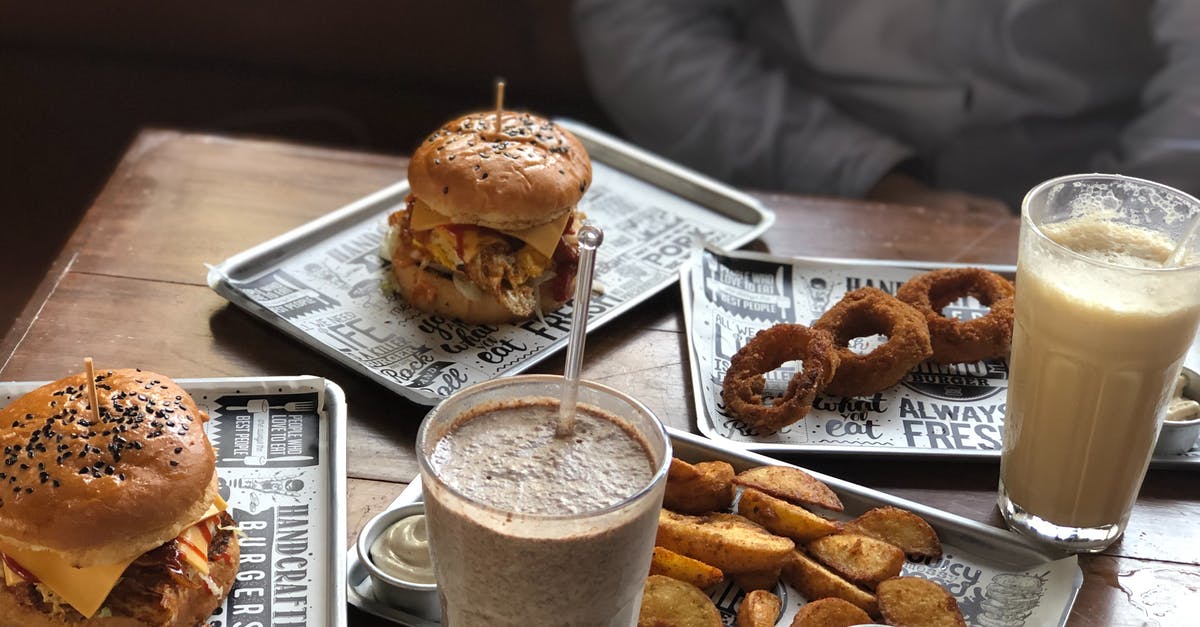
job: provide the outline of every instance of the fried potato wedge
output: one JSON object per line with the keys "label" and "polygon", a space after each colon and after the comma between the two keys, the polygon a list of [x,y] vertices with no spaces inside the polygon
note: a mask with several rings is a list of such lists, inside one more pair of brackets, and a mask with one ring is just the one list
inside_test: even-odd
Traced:
{"label": "fried potato wedge", "polygon": [[719,569],[703,562],[671,551],[665,548],[655,546],[653,552],[650,569],[650,575],[664,575],[693,585],[704,590],[719,583],[725,578],[723,572]]}
{"label": "fried potato wedge", "polygon": [[772,593],[764,590],[754,590],[746,594],[739,604],[736,615],[736,627],[774,627],[782,609],[782,603],[779,597]]}
{"label": "fried potato wedge", "polygon": [[834,534],[815,539],[804,546],[808,554],[831,570],[854,583],[873,590],[880,581],[899,575],[905,561],[905,555],[899,548],[881,540],[862,535],[850,534]]}
{"label": "fried potato wedge", "polygon": [[782,573],[783,579],[810,601],[828,597],[835,597],[848,601],[873,616],[878,616],[878,606],[875,595],[863,590],[820,564],[801,551],[795,550],[784,565]]}
{"label": "fried potato wedge", "polygon": [[656,545],[714,566],[728,574],[762,571],[767,571],[779,567],[786,560],[795,546],[792,540],[775,535],[758,525],[739,515],[726,513],[715,513],[702,516],[693,516],[681,514],[661,509]]}
{"label": "fried potato wedge", "polygon": [[956,601],[952,595],[936,582],[918,577],[895,577],[880,583],[876,589],[879,609],[885,622],[896,627],[918,626],[923,627],[965,627],[966,624]]}
{"label": "fried potato wedge", "polygon": [[843,511],[844,507],[837,495],[826,485],[808,473],[798,468],[787,466],[758,466],[739,473],[733,478],[736,484],[757,489],[765,493],[793,504],[817,506],[834,511]]}
{"label": "fried potato wedge", "polygon": [[804,543],[838,531],[838,524],[796,505],[769,495],[754,488],[743,488],[738,507],[738,513],[776,534],[790,538],[797,542]]}
{"label": "fried potato wedge", "polygon": [[916,557],[940,558],[942,554],[940,541],[935,531],[923,518],[909,511],[889,506],[885,506],[871,509],[843,525],[843,532],[869,536],[892,544],[900,548],[905,554]]}
{"label": "fried potato wedge", "polygon": [[833,596],[808,602],[802,606],[791,622],[791,627],[848,627],[872,622],[871,618],[864,610],[845,600]]}
{"label": "fried potato wedge", "polygon": [[733,501],[735,490],[733,482],[735,471],[729,463],[721,461],[701,462],[693,465],[673,457],[669,470],[664,497],[663,506],[673,511],[689,514],[700,514],[728,509]]}
{"label": "fried potato wedge", "polygon": [[647,579],[644,589],[637,627],[723,627],[723,622],[719,612],[709,597],[700,589],[690,584],[669,577],[658,575],[650,575]]}
{"label": "fried potato wedge", "polygon": [[780,579],[782,564],[780,566],[769,570],[740,573],[733,575],[734,582],[744,591],[772,590]]}

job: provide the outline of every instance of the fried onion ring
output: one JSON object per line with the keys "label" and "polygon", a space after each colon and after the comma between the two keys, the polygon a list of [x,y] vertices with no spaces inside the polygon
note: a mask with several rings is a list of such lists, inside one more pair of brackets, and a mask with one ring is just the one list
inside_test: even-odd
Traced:
{"label": "fried onion ring", "polygon": [[[995,273],[979,268],[948,268],[933,271],[913,277],[898,289],[896,297],[917,309],[924,317],[929,328],[933,350],[932,360],[942,364],[970,362],[1005,356],[1010,348],[1014,320],[1013,299],[1015,288],[1009,280]],[[990,307],[990,313],[967,322],[945,317],[941,312],[950,303],[966,295],[972,296],[982,304]]]}
{"label": "fried onion ring", "polygon": [[[824,392],[829,394],[847,396],[859,396],[870,395],[895,385],[913,368],[932,354],[929,332],[924,319],[915,309],[877,288],[865,287],[849,292],[814,323],[813,328],[830,332],[833,337],[840,360],[836,374]],[[888,341],[867,354],[860,355],[847,348],[848,342],[855,338],[878,334],[887,335]]]}
{"label": "fried onion ring", "polygon": [[[723,382],[722,397],[727,410],[750,426],[775,431],[800,420],[808,413],[816,396],[832,379],[838,366],[838,356],[831,336],[828,332],[815,330],[800,324],[778,324],[760,331],[734,354]],[[791,360],[801,360],[802,369],[790,379],[785,393],[770,405],[765,405],[762,395],[765,383],[764,374]]]}

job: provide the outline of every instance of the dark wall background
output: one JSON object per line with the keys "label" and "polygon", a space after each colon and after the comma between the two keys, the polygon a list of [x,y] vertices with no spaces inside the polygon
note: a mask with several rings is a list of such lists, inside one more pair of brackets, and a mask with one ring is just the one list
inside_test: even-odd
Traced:
{"label": "dark wall background", "polygon": [[506,105],[580,119],[605,128],[611,127],[588,94],[569,24],[567,0],[384,0],[268,2],[257,0],[186,3],[143,0],[44,3],[0,0],[0,243],[0,267],[17,298],[0,304],[0,334],[8,328],[139,129],[152,126],[288,140],[404,155],[441,122],[467,110],[491,107],[496,76],[507,79]]}

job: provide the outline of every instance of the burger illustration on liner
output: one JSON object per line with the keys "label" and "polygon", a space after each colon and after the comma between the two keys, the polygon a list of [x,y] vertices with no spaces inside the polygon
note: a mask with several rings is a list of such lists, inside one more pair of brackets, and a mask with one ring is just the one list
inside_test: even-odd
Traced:
{"label": "burger illustration on liner", "polygon": [[412,306],[422,311],[477,324],[515,322],[561,307],[572,295],[578,262],[576,231],[584,217],[575,207],[591,183],[591,163],[579,139],[551,121],[529,113],[505,111],[499,115],[494,111],[468,114],[449,122],[431,134],[412,155],[407,177],[412,191],[405,208],[390,215],[384,254],[391,259],[396,291]]}
{"label": "burger illustration on liner", "polygon": [[240,553],[234,523],[217,491],[215,455],[202,426],[208,417],[184,390],[165,376],[138,370],[124,369],[97,373],[94,380],[99,412],[92,408],[86,374],[77,374],[43,386],[19,398],[0,412],[0,552],[3,564],[3,584],[0,588],[0,627],[84,626],[88,627],[191,626],[204,624],[229,593],[237,571]]}

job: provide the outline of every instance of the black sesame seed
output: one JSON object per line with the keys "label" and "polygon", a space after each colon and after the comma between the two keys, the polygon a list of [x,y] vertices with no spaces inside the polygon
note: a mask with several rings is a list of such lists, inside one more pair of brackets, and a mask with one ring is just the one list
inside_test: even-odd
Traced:
{"label": "black sesame seed", "polygon": [[480,175],[480,180],[482,180],[487,179],[489,175],[488,172],[483,172],[481,176]]}
{"label": "black sesame seed", "polygon": [[174,453],[177,454],[181,453],[182,451],[182,447],[177,447],[174,449]]}
{"label": "black sesame seed", "polygon": [[449,189],[446,185],[443,189],[443,194],[448,194]]}
{"label": "black sesame seed", "polygon": [[179,462],[174,460],[171,460],[170,463],[171,466],[178,466],[179,464]]}
{"label": "black sesame seed", "polygon": [[57,488],[60,487],[61,484],[60,484],[59,480],[55,479],[52,482],[53,487]]}

